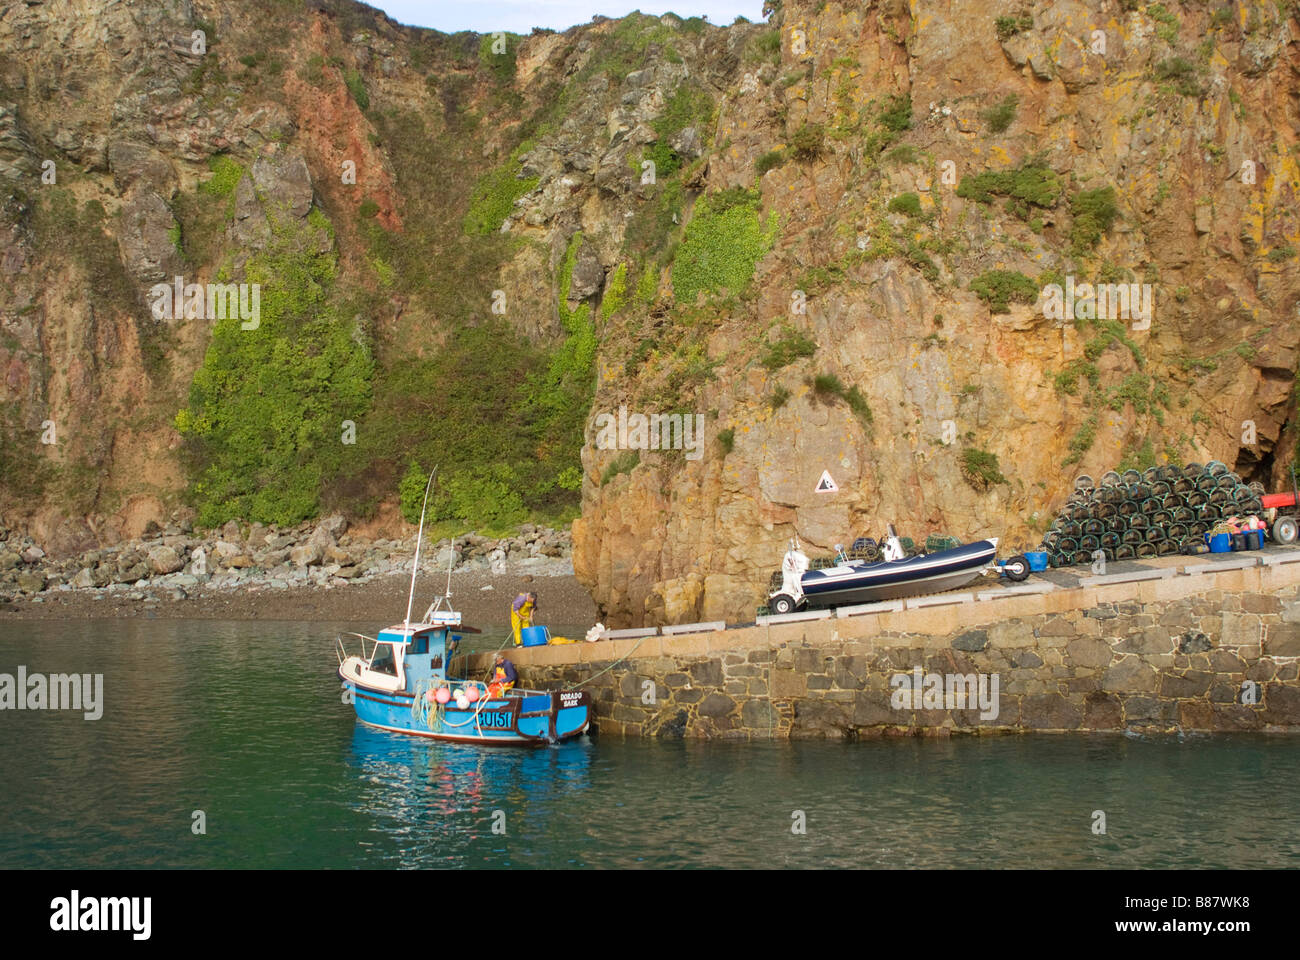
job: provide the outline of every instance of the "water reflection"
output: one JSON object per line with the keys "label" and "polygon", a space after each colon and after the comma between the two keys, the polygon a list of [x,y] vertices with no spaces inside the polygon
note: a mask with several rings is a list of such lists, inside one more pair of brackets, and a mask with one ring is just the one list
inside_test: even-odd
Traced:
{"label": "water reflection", "polygon": [[566,818],[566,810],[590,787],[595,745],[586,737],[558,745],[533,748],[495,748],[435,742],[376,730],[357,723],[344,761],[357,780],[356,796],[350,808],[371,825],[364,845],[393,866],[511,866],[511,847],[516,856],[549,833],[548,825]]}

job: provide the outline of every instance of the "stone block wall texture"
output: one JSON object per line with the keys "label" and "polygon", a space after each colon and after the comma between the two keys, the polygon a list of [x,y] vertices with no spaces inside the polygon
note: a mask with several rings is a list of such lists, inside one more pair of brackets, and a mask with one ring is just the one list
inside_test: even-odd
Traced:
{"label": "stone block wall texture", "polygon": [[[704,633],[514,651],[522,685],[546,688],[582,684],[594,694],[599,734],[717,739],[852,739],[895,735],[1091,731],[1300,731],[1300,564],[1197,575],[875,615]],[[998,675],[1000,700],[997,718],[983,719],[974,704],[965,709],[894,709],[890,677],[919,667],[927,673]]]}

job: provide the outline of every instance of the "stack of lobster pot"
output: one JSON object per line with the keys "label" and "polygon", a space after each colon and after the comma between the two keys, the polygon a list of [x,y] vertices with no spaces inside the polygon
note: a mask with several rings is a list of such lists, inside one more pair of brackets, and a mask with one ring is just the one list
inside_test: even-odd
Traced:
{"label": "stack of lobster pot", "polygon": [[1042,540],[1040,549],[1048,554],[1048,563],[1054,567],[1090,563],[1098,550],[1109,560],[1139,559],[1178,553],[1190,544],[1201,542],[1204,534],[1223,520],[1261,513],[1264,487],[1256,482],[1246,484],[1222,462],[1213,461],[1208,464],[1168,465],[1139,470],[1107,471],[1096,484],[1088,475],[1078,477],[1067,503]]}

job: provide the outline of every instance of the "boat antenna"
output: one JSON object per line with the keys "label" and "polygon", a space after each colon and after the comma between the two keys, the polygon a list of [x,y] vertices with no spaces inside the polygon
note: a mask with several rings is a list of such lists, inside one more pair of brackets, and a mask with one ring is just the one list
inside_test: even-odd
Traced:
{"label": "boat antenna", "polygon": [[455,557],[454,548],[455,542],[453,538],[449,543],[448,550],[449,556],[449,560],[446,591],[444,595],[448,602],[449,609],[451,608],[450,601],[451,592],[450,594],[451,578]]}
{"label": "boat antenna", "polygon": [[416,576],[419,561],[425,510],[429,493],[433,480],[438,468],[435,466],[427,481],[422,504],[421,514],[414,561],[413,565],[410,592],[408,598],[408,603],[404,623],[404,630],[409,629],[409,622],[414,593]]}

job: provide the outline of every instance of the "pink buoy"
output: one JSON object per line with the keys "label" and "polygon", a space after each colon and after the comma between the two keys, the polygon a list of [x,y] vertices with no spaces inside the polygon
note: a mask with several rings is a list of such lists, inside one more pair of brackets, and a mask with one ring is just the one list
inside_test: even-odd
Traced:
{"label": "pink buoy", "polygon": [[447,687],[441,687],[434,693],[434,697],[437,703],[442,704],[448,703],[451,698],[451,693]]}
{"label": "pink buoy", "polygon": [[424,698],[426,702],[431,704],[435,703],[435,696],[433,690],[428,690],[425,695]]}
{"label": "pink buoy", "polygon": [[465,695],[468,702],[473,703],[479,700],[480,696],[479,690],[475,687],[467,688]]}

